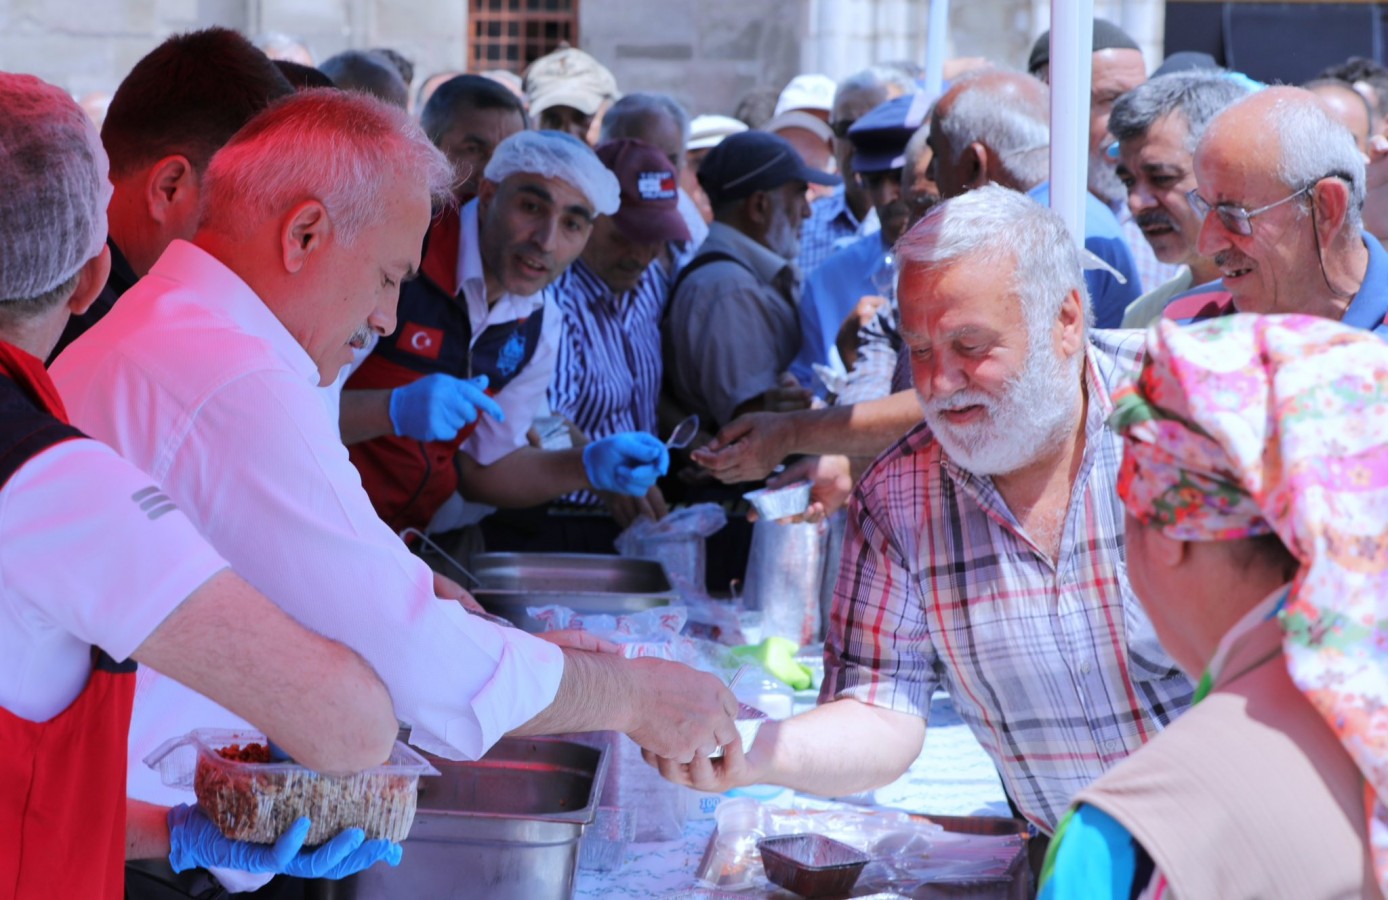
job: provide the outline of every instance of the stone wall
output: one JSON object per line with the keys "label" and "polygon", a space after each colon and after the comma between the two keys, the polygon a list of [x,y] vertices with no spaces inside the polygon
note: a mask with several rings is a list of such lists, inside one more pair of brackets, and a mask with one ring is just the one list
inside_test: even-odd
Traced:
{"label": "stone wall", "polygon": [[781,86],[801,70],[802,47],[808,28],[808,0],[649,0],[639,3],[621,3],[587,0],[580,9],[580,39],[583,49],[609,64],[622,90],[642,89],[664,91],[675,96],[696,114],[706,112],[731,113],[738,99],[751,88],[763,85]]}
{"label": "stone wall", "polygon": [[[669,91],[696,112],[728,112],[745,91],[759,85],[781,86],[798,71],[820,71],[838,79],[876,60],[923,58],[928,2],[921,0],[581,0],[580,45],[609,64],[622,87]],[[252,33],[279,31],[303,37],[320,60],[349,47],[391,46],[414,60],[419,78],[437,70],[461,68],[465,58],[466,0],[0,0],[0,69],[34,73],[77,94],[113,89],[135,61],[170,33],[217,23]],[[950,55],[984,56],[1022,68],[1033,37],[1048,25],[1049,0],[954,0],[951,10]],[[1159,52],[1162,0],[1096,0],[1096,12],[1121,22],[1143,43],[1152,66]]]}

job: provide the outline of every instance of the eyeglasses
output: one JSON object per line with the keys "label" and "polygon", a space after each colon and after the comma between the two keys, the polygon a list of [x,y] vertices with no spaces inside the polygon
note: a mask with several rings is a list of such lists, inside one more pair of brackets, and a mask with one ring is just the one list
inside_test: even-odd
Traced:
{"label": "eyeglasses", "polygon": [[846,139],[850,128],[856,123],[857,119],[840,119],[828,124],[835,137],[842,139]]}
{"label": "eyeglasses", "polygon": [[[1192,209],[1203,221],[1212,210],[1227,230],[1242,236],[1252,235],[1252,219],[1255,217],[1298,198],[1312,190],[1323,178],[1314,181],[1286,197],[1257,209],[1249,210],[1231,203],[1211,204],[1198,194],[1198,189],[1192,189],[1185,194]],[[1323,177],[1338,177],[1332,175]]]}

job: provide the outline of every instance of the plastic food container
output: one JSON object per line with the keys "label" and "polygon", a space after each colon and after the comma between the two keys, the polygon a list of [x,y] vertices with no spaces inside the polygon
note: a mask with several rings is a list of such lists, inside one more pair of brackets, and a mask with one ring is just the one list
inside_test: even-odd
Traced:
{"label": "plastic food container", "polygon": [[305,844],[319,845],[351,826],[364,829],[367,839],[404,840],[415,817],[418,776],[440,772],[407,745],[397,742],[385,764],[349,776],[335,777],[321,775],[295,763],[240,762],[225,758],[219,751],[237,745],[266,744],[265,736],[257,732],[200,728],[183,737],[170,740],[148,755],[143,762],[158,771],[166,785],[195,790],[201,811],[230,839],[272,844],[296,819],[307,815],[313,822]]}
{"label": "plastic food container", "polygon": [[802,896],[810,898],[846,894],[851,890],[869,859],[867,855],[845,844],[814,833],[805,833],[766,838],[758,842],[766,877],[773,883]]}
{"label": "plastic food container", "polygon": [[743,494],[743,498],[751,504],[761,518],[771,521],[802,514],[809,507],[812,484],[808,481],[800,481],[778,488],[764,488]]}

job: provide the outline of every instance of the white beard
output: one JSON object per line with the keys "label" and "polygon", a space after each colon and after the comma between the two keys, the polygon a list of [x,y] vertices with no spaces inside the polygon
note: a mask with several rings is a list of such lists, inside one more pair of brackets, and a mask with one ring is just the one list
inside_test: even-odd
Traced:
{"label": "white beard", "polygon": [[801,221],[795,219],[785,210],[778,207],[766,234],[766,244],[772,252],[789,262],[794,262],[799,258]]}
{"label": "white beard", "polygon": [[[1001,398],[977,390],[964,390],[943,398],[922,399],[917,393],[926,421],[948,457],[969,472],[983,477],[1016,472],[1057,448],[1075,426],[1075,415],[1080,406],[1080,367],[1085,356],[1082,351],[1070,360],[1062,360],[1049,345],[1030,348],[1024,370],[1006,383]],[[981,405],[986,413],[980,425],[957,426],[942,418],[940,411]]]}

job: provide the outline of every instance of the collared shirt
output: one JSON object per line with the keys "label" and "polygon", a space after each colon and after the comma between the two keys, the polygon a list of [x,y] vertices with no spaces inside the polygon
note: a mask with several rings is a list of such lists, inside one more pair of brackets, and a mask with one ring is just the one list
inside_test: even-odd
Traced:
{"label": "collared shirt", "polygon": [[[1084,247],[1124,276],[1126,283],[1122,283],[1110,272],[1100,269],[1087,269],[1084,273],[1093,315],[1094,325],[1099,328],[1117,328],[1128,306],[1144,292],[1139,278],[1130,247],[1112,211],[1102,201],[1087,192],[1085,196]],[[1049,204],[1050,183],[1043,182],[1026,193],[1041,204]]]}
{"label": "collared shirt", "polygon": [[662,330],[668,377],[676,400],[702,418],[705,428],[726,425],[740,405],[777,386],[779,375],[787,369],[801,345],[797,308],[799,288],[795,267],[769,249],[723,223],[715,222],[698,255],[713,252],[727,253],[738,261],[716,261],[691,272],[670,299],[670,310]]}
{"label": "collared shirt", "polygon": [[[1368,260],[1363,280],[1341,319],[1343,324],[1372,332],[1388,341],[1388,252],[1376,237],[1365,231],[1360,234],[1368,252]],[[1233,314],[1236,310],[1222,278],[1190,290],[1170,300],[1164,312],[1164,316],[1184,325],[1210,318]]]}
{"label": "collared shirt", "polygon": [[[506,732],[533,717],[555,697],[563,666],[559,648],[512,629],[500,628],[434,596],[432,572],[376,516],[319,393],[317,366],[275,316],[238,276],[197,246],[177,240],[113,311],[56,362],[52,372],[74,423],[148,472],[235,570],[301,623],[356,650],[374,667],[391,691],[398,717],[414,726],[414,740],[435,751],[476,758]],[[237,717],[169,679],[143,669],[131,729],[131,795],[158,803],[180,799],[139,761],[160,742],[196,727],[240,727]]]}
{"label": "collared shirt", "polygon": [[561,330],[561,316],[554,304],[552,286],[528,297],[506,293],[493,304],[488,303],[479,237],[478,202],[474,198],[460,210],[460,234],[457,271],[460,298],[466,305],[472,329],[471,340],[475,343],[488,327],[528,317],[543,306],[547,306],[539,342],[530,361],[495,397],[506,413],[505,422],[500,422],[490,416],[481,416],[474,431],[459,448],[483,466],[490,465],[517,449],[527,445],[527,433],[544,404],[546,390],[553,376]]}
{"label": "collared shirt", "polygon": [[1181,266],[1176,276],[1144,294],[1126,309],[1121,325],[1122,328],[1146,328],[1160,319],[1168,304],[1178,297],[1191,290],[1193,279],[1192,271],[1186,266]]}
{"label": "collared shirt", "polygon": [[[567,417],[593,439],[630,431],[657,432],[656,406],[661,386],[662,368],[660,325],[669,284],[660,265],[650,264],[635,287],[617,296],[582,260],[576,260],[553,285],[553,294],[564,319],[554,379],[548,392],[551,411]],[[585,491],[573,496],[576,501],[593,506],[601,502],[597,496]]]}
{"label": "collared shirt", "polygon": [[1181,264],[1167,264],[1157,258],[1149,242],[1138,226],[1126,203],[1121,203],[1114,207],[1110,207],[1118,220],[1123,235],[1131,251],[1135,269],[1143,290],[1150,292],[1155,287],[1171,281],[1183,267]]}
{"label": "collared shirt", "polygon": [[835,343],[841,324],[853,311],[863,296],[884,293],[874,282],[884,265],[887,249],[880,232],[857,239],[833,253],[811,273],[807,275],[799,306],[802,346],[790,369],[803,386],[811,387],[822,397],[827,390],[813,370],[815,363],[842,370],[843,364]]}
{"label": "collared shirt", "polygon": [[989,478],[971,475],[947,458],[923,424],[882,455],[864,476],[852,500],[828,638],[821,702],[845,697],[927,718],[932,694],[942,686],[997,766],[1008,791],[1030,821],[1050,832],[1065,811],[1073,794],[1155,735],[1190,703],[1192,686],[1161,646],[1127,579],[1123,534],[1124,513],[1115,488],[1122,440],[1104,424],[1112,409],[1108,388],[1135,366],[1142,348],[1142,333],[1091,332],[1086,371],[1088,394],[1083,455],[1072,491],[1057,561],[1036,549]]}
{"label": "collared shirt", "polygon": [[137,277],[129,263],[112,238],[108,236],[106,244],[110,251],[111,266],[106,284],[94,302],[83,314],[70,317],[58,342],[47,358],[50,363],[69,345],[88,330],[109,312],[119,298],[137,281]]}
{"label": "collared shirt", "polygon": [[874,208],[860,221],[849,206],[843,187],[839,185],[827,196],[815,200],[811,205],[811,215],[802,223],[800,237],[799,271],[807,277],[836,250],[853,242],[856,238],[877,232],[881,228]]}

